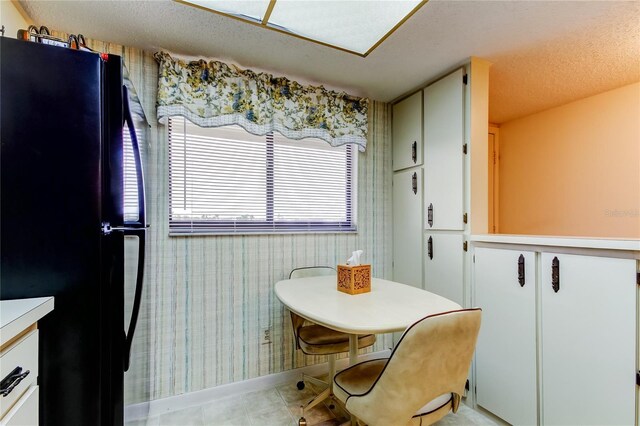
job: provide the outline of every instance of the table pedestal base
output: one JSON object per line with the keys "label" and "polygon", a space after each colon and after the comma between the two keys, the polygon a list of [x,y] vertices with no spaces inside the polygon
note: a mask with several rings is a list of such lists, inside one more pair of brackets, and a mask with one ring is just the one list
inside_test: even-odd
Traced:
{"label": "table pedestal base", "polygon": [[[304,417],[305,411],[311,409],[326,399],[333,397],[332,389],[333,379],[336,373],[335,358],[335,354],[328,355],[329,372],[328,381],[326,382],[311,376],[307,376],[307,380],[318,385],[327,385],[328,387],[320,393],[308,403],[302,407],[302,416],[299,420],[299,426],[306,426],[306,421]],[[303,380],[306,378],[303,374]]]}
{"label": "table pedestal base", "polygon": [[358,335],[353,334],[349,334],[349,362],[350,366],[355,364],[357,363],[358,355]]}

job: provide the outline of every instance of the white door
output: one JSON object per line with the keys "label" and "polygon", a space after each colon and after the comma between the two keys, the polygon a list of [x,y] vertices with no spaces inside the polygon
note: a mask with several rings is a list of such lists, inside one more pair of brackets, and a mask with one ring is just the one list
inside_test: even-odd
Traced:
{"label": "white door", "polygon": [[460,234],[425,233],[425,279],[424,281],[426,290],[447,298],[463,306],[463,236]]}
{"label": "white door", "polygon": [[422,288],[422,168],[415,168],[395,173],[393,179],[393,238],[394,246],[393,265],[393,277],[394,281]]}
{"label": "white door", "polygon": [[464,100],[463,69],[459,69],[424,89],[424,153],[425,175],[425,229],[448,230],[463,230],[463,190]]}
{"label": "white door", "polygon": [[422,90],[398,103],[393,106],[393,169],[394,171],[416,166],[422,164],[422,140]]}
{"label": "white door", "polygon": [[486,248],[476,248],[474,253],[475,259],[474,267],[475,305],[482,308],[482,323],[476,347],[476,391],[477,403],[484,408],[510,423],[516,425],[537,425],[536,340],[536,272],[535,253],[531,252]]}
{"label": "white door", "polygon": [[[636,326],[636,260],[547,253],[542,253],[541,281],[542,393],[542,425],[633,425],[635,420]],[[552,273],[554,258],[558,261],[558,284],[553,288]]]}

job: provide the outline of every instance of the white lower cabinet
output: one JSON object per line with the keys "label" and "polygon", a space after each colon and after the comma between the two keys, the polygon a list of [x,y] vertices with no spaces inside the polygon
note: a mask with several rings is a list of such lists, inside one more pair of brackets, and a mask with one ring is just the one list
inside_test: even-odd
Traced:
{"label": "white lower cabinet", "polygon": [[537,421],[536,341],[536,269],[534,252],[485,248],[477,248],[475,252],[475,277],[476,305],[482,308],[482,324],[477,342],[476,357],[476,386],[477,404],[512,424],[521,425],[535,425]]}
{"label": "white lower cabinet", "polygon": [[0,422],[0,425],[5,426],[35,426],[39,424],[39,386],[30,386],[27,390],[20,400],[19,400]]}
{"label": "white lower cabinet", "polygon": [[455,234],[433,233],[427,232],[425,235],[425,279],[424,281],[426,290],[444,297],[464,306],[463,293],[463,275],[464,265],[463,234]]}
{"label": "white lower cabinet", "polygon": [[0,426],[37,426],[39,422],[39,396],[38,375],[39,353],[39,331],[37,327],[37,322],[54,308],[54,297],[41,297],[26,299],[4,300],[0,301],[0,359],[0,379],[2,386],[2,394],[0,398]]}
{"label": "white lower cabinet", "polygon": [[[7,393],[0,398],[0,426],[11,424],[19,424],[14,421],[10,424],[9,419],[16,416],[16,409],[22,407],[26,393],[37,384],[38,370],[38,330],[31,330],[20,337],[0,352],[0,376],[3,382],[3,390]],[[38,424],[37,415],[34,423],[22,423],[23,425],[34,424]],[[20,408],[19,411],[24,410]]]}
{"label": "white lower cabinet", "polygon": [[[476,398],[479,405],[510,423],[520,425],[633,425],[636,420],[636,395],[637,307],[637,260],[590,255],[558,253],[501,248],[477,247],[474,251],[473,281],[475,288],[475,305],[483,308],[483,319],[476,351]],[[519,256],[523,255],[525,276],[524,286],[520,286],[518,264]]]}
{"label": "white lower cabinet", "polygon": [[[541,367],[542,423],[546,425],[633,425],[635,420],[636,326],[636,261],[632,259],[622,259],[562,254],[542,253],[541,286],[541,332],[542,340]],[[557,292],[553,288],[552,271],[555,258],[557,259],[559,276]]]}

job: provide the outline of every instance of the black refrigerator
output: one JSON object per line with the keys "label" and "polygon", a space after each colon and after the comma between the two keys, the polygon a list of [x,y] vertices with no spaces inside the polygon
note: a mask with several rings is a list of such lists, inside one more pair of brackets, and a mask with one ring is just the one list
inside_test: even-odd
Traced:
{"label": "black refrigerator", "polygon": [[[123,66],[121,57],[0,37],[0,44],[0,222],[0,296],[1,300],[48,296],[55,296],[55,309],[39,322],[40,333],[39,352],[40,425],[121,425],[123,421],[123,378],[129,364],[131,344],[141,302],[146,226],[142,164],[127,87],[123,86]],[[139,253],[133,305],[130,324],[124,322],[124,238],[128,235],[138,238]],[[128,160],[134,165],[133,173],[135,212],[125,220],[125,166]]]}

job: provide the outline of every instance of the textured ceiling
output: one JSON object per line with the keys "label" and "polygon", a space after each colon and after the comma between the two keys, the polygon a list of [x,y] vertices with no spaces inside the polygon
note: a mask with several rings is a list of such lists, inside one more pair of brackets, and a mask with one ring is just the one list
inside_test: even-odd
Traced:
{"label": "textured ceiling", "polygon": [[640,80],[640,2],[608,1],[430,1],[366,58],[324,47],[168,0],[144,1],[24,1],[20,3],[37,24],[89,37],[152,50],[163,49],[188,56],[217,58],[245,67],[266,70],[305,82],[315,83],[384,101],[390,101],[424,84],[474,55],[492,61],[490,88],[490,122],[500,123]]}

